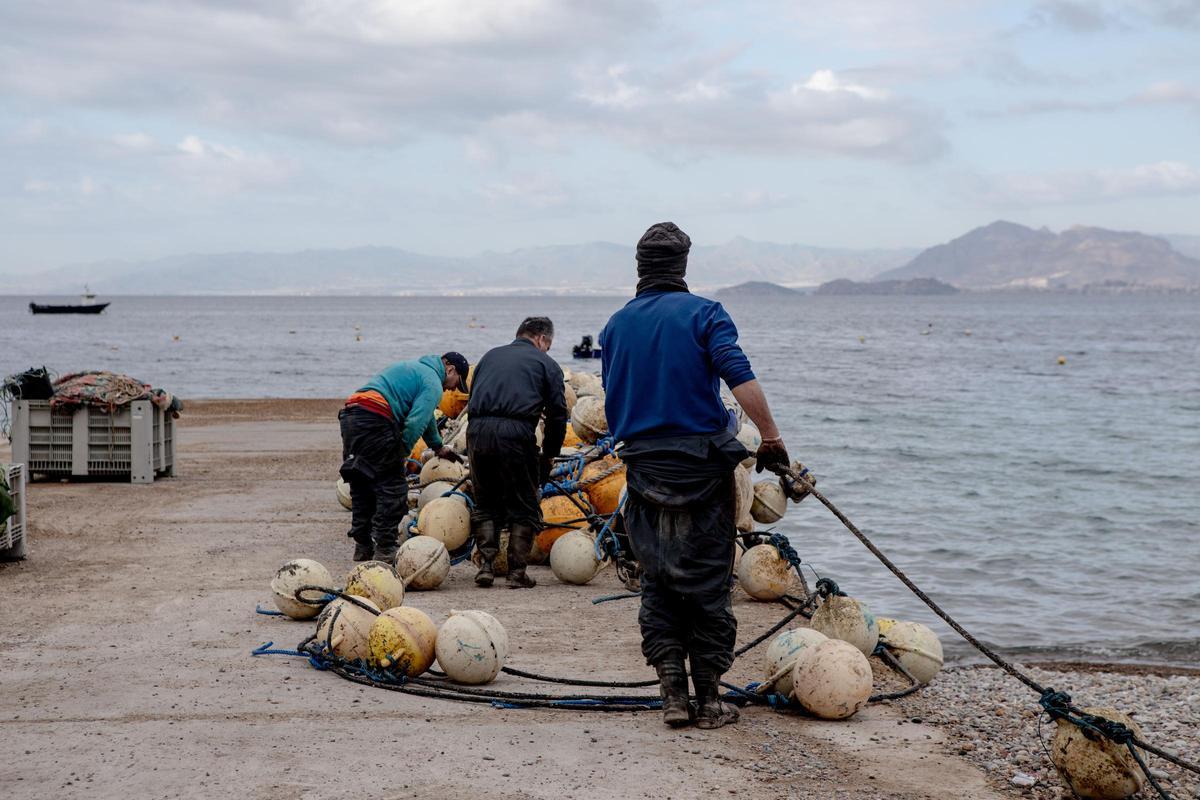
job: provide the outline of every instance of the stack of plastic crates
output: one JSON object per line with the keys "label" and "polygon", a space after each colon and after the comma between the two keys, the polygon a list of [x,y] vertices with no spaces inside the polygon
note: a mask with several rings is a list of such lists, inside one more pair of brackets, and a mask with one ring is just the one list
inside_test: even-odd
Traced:
{"label": "stack of plastic crates", "polygon": [[0,528],[0,560],[24,559],[27,553],[26,492],[26,476],[24,464],[0,465],[0,470],[5,474],[10,493],[15,506],[15,512]]}
{"label": "stack of plastic crates", "polygon": [[69,477],[93,477],[130,480],[135,483],[151,483],[157,477],[174,475],[175,418],[148,400],[136,401],[110,412],[103,408],[86,406],[54,411],[48,401],[19,400],[13,403],[12,424],[13,458],[26,464],[29,475],[54,478]]}

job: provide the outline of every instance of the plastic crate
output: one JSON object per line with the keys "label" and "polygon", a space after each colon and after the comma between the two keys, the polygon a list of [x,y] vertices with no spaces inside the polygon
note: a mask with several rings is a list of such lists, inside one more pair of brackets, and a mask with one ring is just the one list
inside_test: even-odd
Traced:
{"label": "plastic crate", "polygon": [[52,411],[49,401],[18,400],[13,403],[12,420],[12,457],[25,463],[29,476],[64,477],[95,477],[130,480],[135,483],[150,483],[158,476],[174,475],[175,418],[148,400],[135,401],[110,413],[102,408],[85,406],[63,411]]}
{"label": "plastic crate", "polygon": [[26,487],[26,476],[24,464],[0,465],[0,469],[7,475],[7,483],[15,505],[15,513],[0,528],[0,560],[24,559],[27,554]]}

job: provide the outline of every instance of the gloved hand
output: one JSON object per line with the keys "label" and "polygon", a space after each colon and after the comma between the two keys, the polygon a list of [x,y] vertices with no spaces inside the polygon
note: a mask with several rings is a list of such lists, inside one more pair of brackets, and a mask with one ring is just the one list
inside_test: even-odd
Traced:
{"label": "gloved hand", "polygon": [[764,439],[757,451],[756,472],[760,473],[773,466],[788,467],[790,460],[781,436],[773,439]]}
{"label": "gloved hand", "polygon": [[552,469],[553,464],[551,459],[543,456],[539,457],[538,472],[539,486],[544,486],[548,483]]}
{"label": "gloved hand", "polygon": [[448,446],[443,446],[435,452],[436,457],[456,463],[461,463],[462,460],[458,453]]}

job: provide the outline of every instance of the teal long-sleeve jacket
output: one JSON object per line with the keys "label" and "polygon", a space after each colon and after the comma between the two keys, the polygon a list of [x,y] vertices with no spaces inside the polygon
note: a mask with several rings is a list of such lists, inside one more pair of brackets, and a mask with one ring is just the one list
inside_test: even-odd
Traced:
{"label": "teal long-sleeve jacket", "polygon": [[425,355],[418,359],[394,363],[372,377],[359,391],[375,390],[385,398],[395,419],[403,428],[401,447],[403,456],[407,457],[419,439],[423,438],[427,446],[436,450],[443,446],[433,413],[442,398],[446,367],[439,355]]}

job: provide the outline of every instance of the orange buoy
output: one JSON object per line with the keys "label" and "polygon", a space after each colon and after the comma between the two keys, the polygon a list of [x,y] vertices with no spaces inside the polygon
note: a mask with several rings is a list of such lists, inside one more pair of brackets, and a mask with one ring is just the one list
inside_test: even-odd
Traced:
{"label": "orange buoy", "polygon": [[581,529],[587,526],[587,515],[580,507],[591,510],[587,495],[579,493],[572,496],[560,495],[549,497],[541,501],[542,516],[545,527],[536,535],[535,548],[544,554],[549,554],[555,541],[563,535],[572,530]]}
{"label": "orange buoy", "polygon": [[563,444],[563,448],[574,448],[578,447],[583,443],[579,436],[575,433],[574,429],[570,423],[567,423]]}
{"label": "orange buoy", "polygon": [[456,390],[444,390],[441,400],[438,407],[444,416],[451,419],[456,419],[467,406],[469,395],[463,392]]}
{"label": "orange buoy", "polygon": [[614,513],[619,505],[621,494],[626,484],[625,465],[615,456],[607,456],[587,465],[582,472],[580,483],[596,513],[606,515]]}

